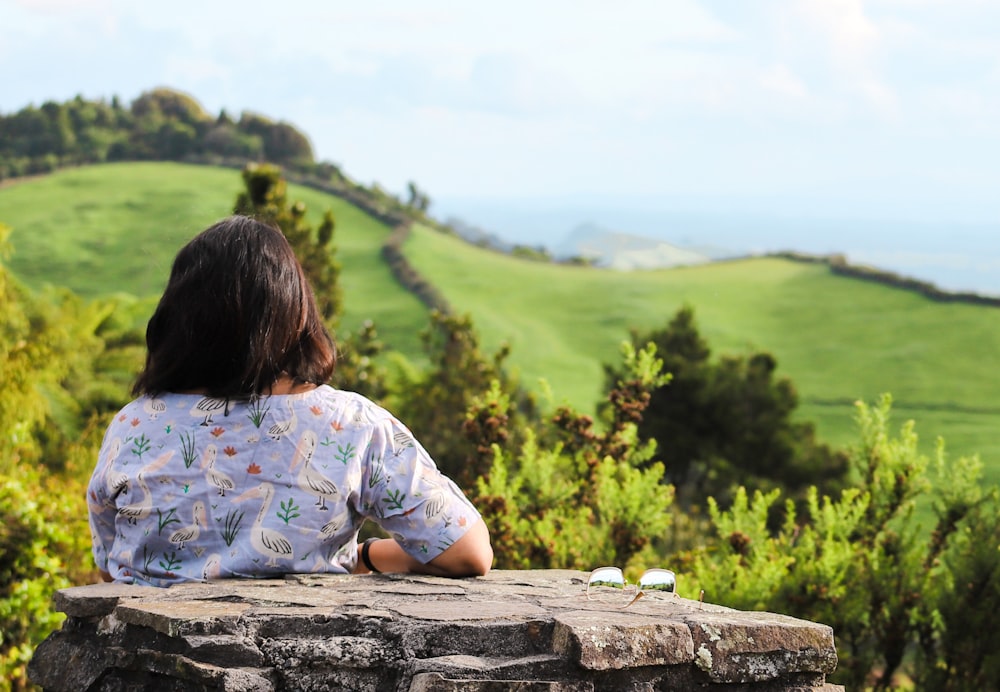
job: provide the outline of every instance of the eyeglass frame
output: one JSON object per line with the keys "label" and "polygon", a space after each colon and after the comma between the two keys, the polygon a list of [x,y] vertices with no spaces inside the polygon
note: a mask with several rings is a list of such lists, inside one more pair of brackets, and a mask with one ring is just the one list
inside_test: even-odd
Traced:
{"label": "eyeglass frame", "polygon": [[[644,571],[635,585],[637,589],[635,596],[621,608],[627,608],[649,592],[666,591],[678,597],[676,590],[676,574],[671,570],[663,568],[651,568]],[[623,595],[629,584],[621,568],[614,566],[604,566],[593,569],[588,579],[586,593],[588,600],[600,600],[591,595],[591,587],[596,585],[622,589]],[[608,571],[619,578],[612,580],[595,581],[594,576],[603,571]],[[645,583],[648,575],[657,575],[666,578],[662,581]],[[670,588],[662,588],[668,584]]]}

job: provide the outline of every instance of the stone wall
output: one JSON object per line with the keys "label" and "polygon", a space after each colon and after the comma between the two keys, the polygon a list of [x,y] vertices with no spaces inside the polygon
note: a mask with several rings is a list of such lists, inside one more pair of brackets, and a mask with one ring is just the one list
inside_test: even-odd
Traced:
{"label": "stone wall", "polygon": [[623,610],[620,603],[591,602],[585,597],[586,572],[550,570],[546,571],[495,571],[484,578],[456,580],[408,575],[290,576],[283,580],[235,580],[175,586],[167,589],[106,584],[68,588],[57,593],[56,606],[68,616],[63,626],[39,646],[28,670],[32,680],[46,690],[79,692],[85,690],[396,690],[413,692],[631,690],[842,690],[824,681],[838,664],[830,627],[768,612],[743,612],[663,594],[649,595]]}

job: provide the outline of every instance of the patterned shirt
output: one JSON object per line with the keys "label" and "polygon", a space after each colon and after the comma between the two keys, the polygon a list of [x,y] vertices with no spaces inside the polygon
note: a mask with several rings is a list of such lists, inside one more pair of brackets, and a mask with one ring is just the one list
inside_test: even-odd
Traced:
{"label": "patterned shirt", "polygon": [[480,515],[451,480],[444,476],[409,430],[384,409],[362,396],[323,385],[305,393],[267,396],[249,400],[224,400],[188,394],[170,394],[141,398],[125,406],[108,427],[87,492],[94,560],[117,581],[159,586],[185,581],[235,577],[269,577],[288,573],[351,572],[357,563],[357,536],[364,519],[371,519],[394,537],[408,554],[425,564],[457,541]]}

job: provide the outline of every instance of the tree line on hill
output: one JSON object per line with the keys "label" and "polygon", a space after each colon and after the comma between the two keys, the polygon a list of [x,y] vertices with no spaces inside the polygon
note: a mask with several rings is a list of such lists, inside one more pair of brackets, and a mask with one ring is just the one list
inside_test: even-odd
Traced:
{"label": "tree line on hill", "polygon": [[[543,404],[504,369],[507,350],[484,353],[470,316],[435,311],[423,335],[427,366],[419,367],[403,358],[383,359],[376,326],[368,323],[356,335],[337,332],[340,357],[334,385],[361,392],[385,404],[413,428],[446,473],[459,481],[482,512],[493,536],[497,568],[582,568],[619,564],[632,574],[659,564],[676,570],[682,594],[740,608],[773,610],[823,622],[834,627],[841,664],[833,679],[854,688],[891,689],[903,670],[923,689],[994,689],[1000,681],[1000,656],[991,644],[992,612],[1000,603],[1000,507],[995,488],[982,487],[978,460],[949,460],[942,447],[932,461],[918,454],[914,424],[890,431],[890,399],[858,407],[859,442],[849,451],[830,450],[816,440],[811,426],[791,421],[797,399],[792,382],[776,376],[776,360],[768,353],[715,357],[697,329],[694,308],[683,308],[660,330],[623,339],[621,359],[608,365],[599,421],[565,406],[546,413]],[[127,399],[130,380],[141,365],[143,337],[125,303],[82,300],[57,289],[36,296],[21,288],[0,264],[0,375],[6,383],[0,397],[0,677],[23,685],[23,668],[33,646],[59,622],[49,603],[58,587],[93,580],[84,490],[105,423]],[[245,167],[244,188],[233,209],[269,220],[284,230],[321,299],[325,319],[336,329],[343,308],[336,249],[336,221],[329,212],[315,229],[306,222],[305,206],[288,199],[286,182],[272,166]],[[938,522],[928,535],[909,521],[918,498],[932,502]]]}
{"label": "tree line on hill", "polygon": [[224,109],[213,117],[191,95],[162,86],[143,93],[126,106],[118,98],[89,100],[80,95],[65,102],[47,101],[39,106],[29,105],[16,112],[0,116],[0,180],[47,173],[69,166],[125,161],[179,161],[241,168],[251,161],[281,166],[285,175],[297,182],[335,194],[363,207],[380,218],[423,220],[440,226],[426,215],[432,200],[413,180],[407,184],[406,200],[385,190],[377,183],[367,186],[353,182],[333,163],[316,160],[309,138],[292,124],[245,110],[235,119]]}
{"label": "tree line on hill", "polygon": [[190,96],[172,89],[160,88],[143,93],[126,108],[116,96],[109,101],[84,99],[82,95],[63,103],[48,101],[37,107],[30,105],[10,115],[0,116],[0,179],[49,172],[64,166],[119,161],[148,160],[183,160],[195,157],[248,160],[264,160],[301,169],[314,165],[313,152],[308,138],[288,122],[277,122],[258,114],[244,111],[236,121],[224,110],[213,118]]}
{"label": "tree line on hill", "polygon": [[[210,114],[190,95],[162,86],[145,92],[126,106],[118,98],[89,100],[80,95],[65,102],[47,101],[39,106],[29,105],[16,112],[0,116],[0,180],[47,173],[69,166],[125,161],[177,161],[241,168],[251,161],[279,165],[290,180],[345,198],[395,227],[401,221],[419,220],[447,233],[462,235],[466,226],[459,221],[441,223],[429,216],[431,196],[413,181],[407,182],[405,198],[383,189],[377,182],[367,187],[352,180],[335,164],[316,160],[308,137],[293,125],[244,110],[236,120],[223,108],[216,117]],[[503,251],[522,258],[550,262],[554,258],[543,248],[516,244]],[[497,245],[485,242],[484,247],[500,249]],[[586,264],[580,257],[568,261]]]}

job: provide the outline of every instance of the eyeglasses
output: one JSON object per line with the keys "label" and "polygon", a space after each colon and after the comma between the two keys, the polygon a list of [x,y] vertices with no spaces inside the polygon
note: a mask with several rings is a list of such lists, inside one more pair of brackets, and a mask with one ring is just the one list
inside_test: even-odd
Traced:
{"label": "eyeglasses", "polygon": [[647,569],[640,577],[636,585],[630,585],[620,568],[607,566],[595,569],[591,572],[587,586],[587,600],[612,601],[630,599],[622,608],[630,606],[646,594],[660,592],[672,593],[676,597],[676,577],[673,571],[659,568]]}

